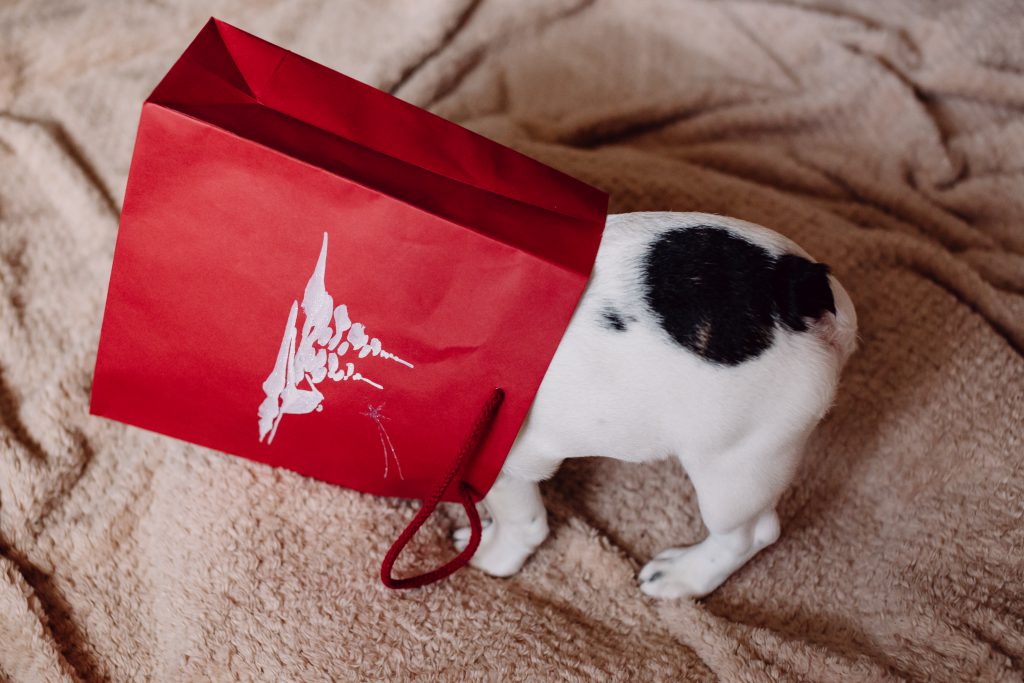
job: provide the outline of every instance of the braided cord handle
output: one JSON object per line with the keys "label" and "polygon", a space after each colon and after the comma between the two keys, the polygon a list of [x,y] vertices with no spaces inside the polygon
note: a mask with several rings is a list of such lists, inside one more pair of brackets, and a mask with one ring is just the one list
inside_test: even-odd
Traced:
{"label": "braided cord handle", "polygon": [[394,564],[401,552],[435,510],[444,493],[477,452],[492,425],[504,398],[504,391],[497,387],[491,394],[474,424],[472,430],[451,467],[432,493],[423,503],[416,515],[388,550],[381,567],[381,579],[385,586],[392,589],[406,589],[420,587],[443,579],[467,564],[479,546],[482,530],[480,518],[475,505],[474,490],[465,482],[460,482],[458,490],[460,501],[469,517],[471,532],[469,543],[464,550],[445,564],[430,571],[404,578],[395,578],[392,574]]}

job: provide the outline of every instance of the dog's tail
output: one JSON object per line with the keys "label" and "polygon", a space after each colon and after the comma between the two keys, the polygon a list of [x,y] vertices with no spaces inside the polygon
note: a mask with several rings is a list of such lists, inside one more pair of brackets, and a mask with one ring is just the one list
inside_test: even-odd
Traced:
{"label": "dog's tail", "polygon": [[857,318],[855,309],[849,296],[837,279],[830,275],[830,270],[828,266],[794,254],[785,254],[778,258],[775,270],[773,295],[779,318],[784,325],[795,331],[806,331],[810,326],[839,354],[840,364],[844,364],[856,347]]}

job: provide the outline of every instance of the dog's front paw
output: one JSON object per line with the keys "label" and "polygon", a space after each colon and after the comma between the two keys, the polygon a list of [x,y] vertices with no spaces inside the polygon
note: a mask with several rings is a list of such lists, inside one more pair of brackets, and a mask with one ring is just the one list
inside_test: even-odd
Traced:
{"label": "dog's front paw", "polygon": [[[453,543],[457,551],[461,553],[468,545],[471,537],[471,527],[466,526],[455,528],[451,535]],[[485,519],[481,521],[482,527],[481,542],[480,546],[484,546],[484,541],[490,537],[493,533],[491,520]],[[479,546],[476,554],[479,554]]]}
{"label": "dog's front paw", "polygon": [[694,552],[695,548],[670,548],[659,554],[644,566],[638,576],[641,591],[649,596],[666,599],[681,598],[699,598],[711,592],[719,584],[709,574],[709,570],[700,554]]}
{"label": "dog's front paw", "polygon": [[[543,530],[531,529],[529,534],[506,529],[495,523],[491,523],[483,528],[480,544],[470,562],[471,565],[494,577],[508,577],[517,573],[539,544],[547,535],[547,527],[545,522]],[[471,533],[470,527],[460,527],[453,532],[453,539],[456,549],[461,553],[468,545]]]}

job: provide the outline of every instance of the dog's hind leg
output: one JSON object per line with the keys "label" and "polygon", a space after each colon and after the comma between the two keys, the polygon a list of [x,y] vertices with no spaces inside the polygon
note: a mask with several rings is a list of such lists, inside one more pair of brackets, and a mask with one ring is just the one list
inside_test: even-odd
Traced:
{"label": "dog's hind leg", "polygon": [[714,590],[757,553],[779,539],[780,527],[774,505],[789,485],[799,459],[800,448],[790,446],[782,449],[764,449],[754,447],[747,451],[740,449],[727,454],[688,461],[684,464],[696,490],[702,516],[709,533],[706,539],[693,546],[667,549],[650,561],[640,572],[641,591],[649,595],[663,598],[702,597]]}

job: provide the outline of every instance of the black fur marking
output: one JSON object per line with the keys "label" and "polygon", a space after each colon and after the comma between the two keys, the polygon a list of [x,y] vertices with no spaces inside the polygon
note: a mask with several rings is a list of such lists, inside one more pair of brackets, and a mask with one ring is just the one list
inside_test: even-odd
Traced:
{"label": "black fur marking", "polygon": [[836,314],[834,299],[828,280],[829,267],[824,264],[812,262],[802,257],[790,254],[786,254],[779,257],[776,262],[773,283],[775,290],[774,296],[778,315],[783,324],[796,331],[803,331],[807,329],[805,318],[818,319],[827,311]]}
{"label": "black fur marking", "polygon": [[611,307],[603,309],[601,314],[602,318],[602,327],[616,331],[624,331],[628,328],[626,322],[621,314]]}
{"label": "black fur marking", "polygon": [[835,312],[827,266],[790,254],[776,258],[766,250],[721,228],[700,226],[667,231],[654,241],[647,252],[644,273],[647,302],[665,330],[675,341],[709,361],[726,365],[735,365],[756,357],[772,345],[777,322],[795,331],[807,330],[806,318],[818,319],[826,311]]}

